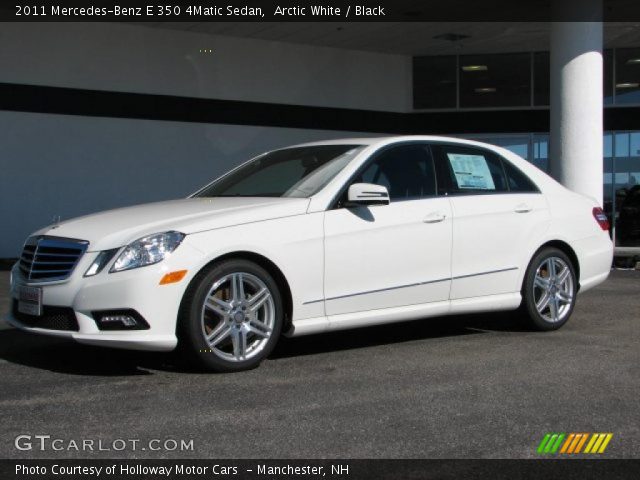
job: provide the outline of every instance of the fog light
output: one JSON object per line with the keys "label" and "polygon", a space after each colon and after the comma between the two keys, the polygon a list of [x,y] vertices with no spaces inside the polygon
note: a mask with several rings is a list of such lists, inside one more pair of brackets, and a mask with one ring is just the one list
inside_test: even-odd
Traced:
{"label": "fog light", "polygon": [[149,325],[139,313],[134,310],[121,310],[119,311],[104,311],[92,312],[93,317],[97,325],[100,330],[137,330],[148,329]]}
{"label": "fog light", "polygon": [[125,326],[129,327],[137,325],[136,320],[132,316],[126,315],[110,315],[106,316],[103,316],[100,320],[102,323],[107,324],[118,322]]}

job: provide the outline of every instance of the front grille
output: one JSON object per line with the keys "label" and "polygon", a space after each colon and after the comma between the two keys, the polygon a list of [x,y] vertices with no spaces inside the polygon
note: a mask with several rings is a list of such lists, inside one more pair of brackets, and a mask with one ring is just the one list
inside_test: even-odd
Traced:
{"label": "front grille", "polygon": [[69,277],[88,246],[89,242],[81,240],[45,236],[29,237],[24,247],[19,263],[19,268],[26,281],[45,281],[62,280]]}
{"label": "front grille", "polygon": [[14,299],[13,302],[12,314],[19,322],[28,327],[33,328],[39,328],[52,330],[75,331],[79,331],[79,326],[73,309],[68,307],[44,306],[42,308],[43,314],[40,316],[34,316],[22,313],[18,311],[18,301]]}

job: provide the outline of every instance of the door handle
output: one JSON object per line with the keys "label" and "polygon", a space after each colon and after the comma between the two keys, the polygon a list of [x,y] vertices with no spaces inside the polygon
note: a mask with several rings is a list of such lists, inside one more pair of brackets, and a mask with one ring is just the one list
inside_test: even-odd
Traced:
{"label": "door handle", "polygon": [[518,213],[526,213],[531,212],[533,208],[529,205],[527,204],[518,204],[514,209],[515,212]]}
{"label": "door handle", "polygon": [[440,212],[435,212],[430,214],[422,221],[425,223],[431,223],[429,224],[438,223],[444,221],[446,217],[446,215]]}

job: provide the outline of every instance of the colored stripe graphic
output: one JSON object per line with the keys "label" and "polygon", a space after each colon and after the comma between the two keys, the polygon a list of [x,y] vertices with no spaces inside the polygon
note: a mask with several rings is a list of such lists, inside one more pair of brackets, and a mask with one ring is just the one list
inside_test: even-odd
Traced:
{"label": "colored stripe graphic", "polygon": [[541,454],[552,454],[556,453],[565,437],[565,433],[548,433],[542,440],[538,447],[537,452]]}
{"label": "colored stripe graphic", "polygon": [[549,440],[551,436],[551,434],[549,433],[547,433],[542,440],[538,447],[537,452],[539,454],[540,454],[544,453],[544,449]]}
{"label": "colored stripe graphic", "polygon": [[604,453],[609,443],[613,436],[613,434],[611,433],[607,433],[605,439],[601,445],[601,446],[598,452],[600,454]]}
{"label": "colored stripe graphic", "polygon": [[552,434],[545,448],[544,453],[552,453],[551,450],[557,439],[558,435],[558,434],[553,433],[555,434]]}
{"label": "colored stripe graphic", "polygon": [[613,435],[612,433],[594,433],[587,446],[584,453],[597,454],[604,453]]}
{"label": "colored stripe graphic", "polygon": [[589,436],[589,434],[587,433],[583,433],[582,435],[581,433],[581,438],[574,452],[576,454],[581,452],[582,448],[586,441]]}
{"label": "colored stripe graphic", "polygon": [[598,437],[598,434],[593,434],[586,447],[585,452],[586,453],[591,453],[591,450],[596,441]]}
{"label": "colored stripe graphic", "polygon": [[565,437],[565,435],[566,434],[563,433],[559,434],[556,441],[554,445],[550,451],[550,453],[555,454],[559,448],[562,442]]}
{"label": "colored stripe graphic", "polygon": [[561,449],[560,453],[562,454],[566,453],[569,447],[573,441],[575,437],[575,433],[571,433],[567,438],[566,442],[564,444]]}
{"label": "colored stripe graphic", "polygon": [[538,454],[553,454],[557,453],[564,454],[578,454],[582,453],[589,454],[600,454],[604,453],[613,436],[613,433],[571,433],[567,434],[563,433],[547,433],[538,446],[537,451]]}
{"label": "colored stripe graphic", "polygon": [[570,433],[568,437],[567,436],[567,440],[562,447],[562,449],[560,449],[560,453],[567,453],[567,450],[569,450],[569,445],[571,445],[571,443],[576,435],[575,433]]}
{"label": "colored stripe graphic", "polygon": [[574,439],[567,452],[567,453],[571,454],[574,453],[574,452],[579,441],[581,440],[582,436],[581,434],[575,434],[575,435]]}

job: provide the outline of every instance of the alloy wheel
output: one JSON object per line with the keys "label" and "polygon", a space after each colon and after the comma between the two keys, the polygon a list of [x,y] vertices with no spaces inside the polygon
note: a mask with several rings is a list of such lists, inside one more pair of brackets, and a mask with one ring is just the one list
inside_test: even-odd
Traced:
{"label": "alloy wheel", "polygon": [[212,353],[225,360],[233,362],[241,362],[254,358],[264,349],[273,331],[276,317],[275,303],[272,294],[266,284],[255,275],[244,272],[234,272],[217,279],[207,294],[201,312],[202,334]]}
{"label": "alloy wheel", "polygon": [[572,272],[568,264],[561,258],[552,256],[544,259],[537,267],[533,284],[533,296],[536,308],[540,316],[547,322],[556,323],[562,321],[570,313],[574,298],[574,284]]}

